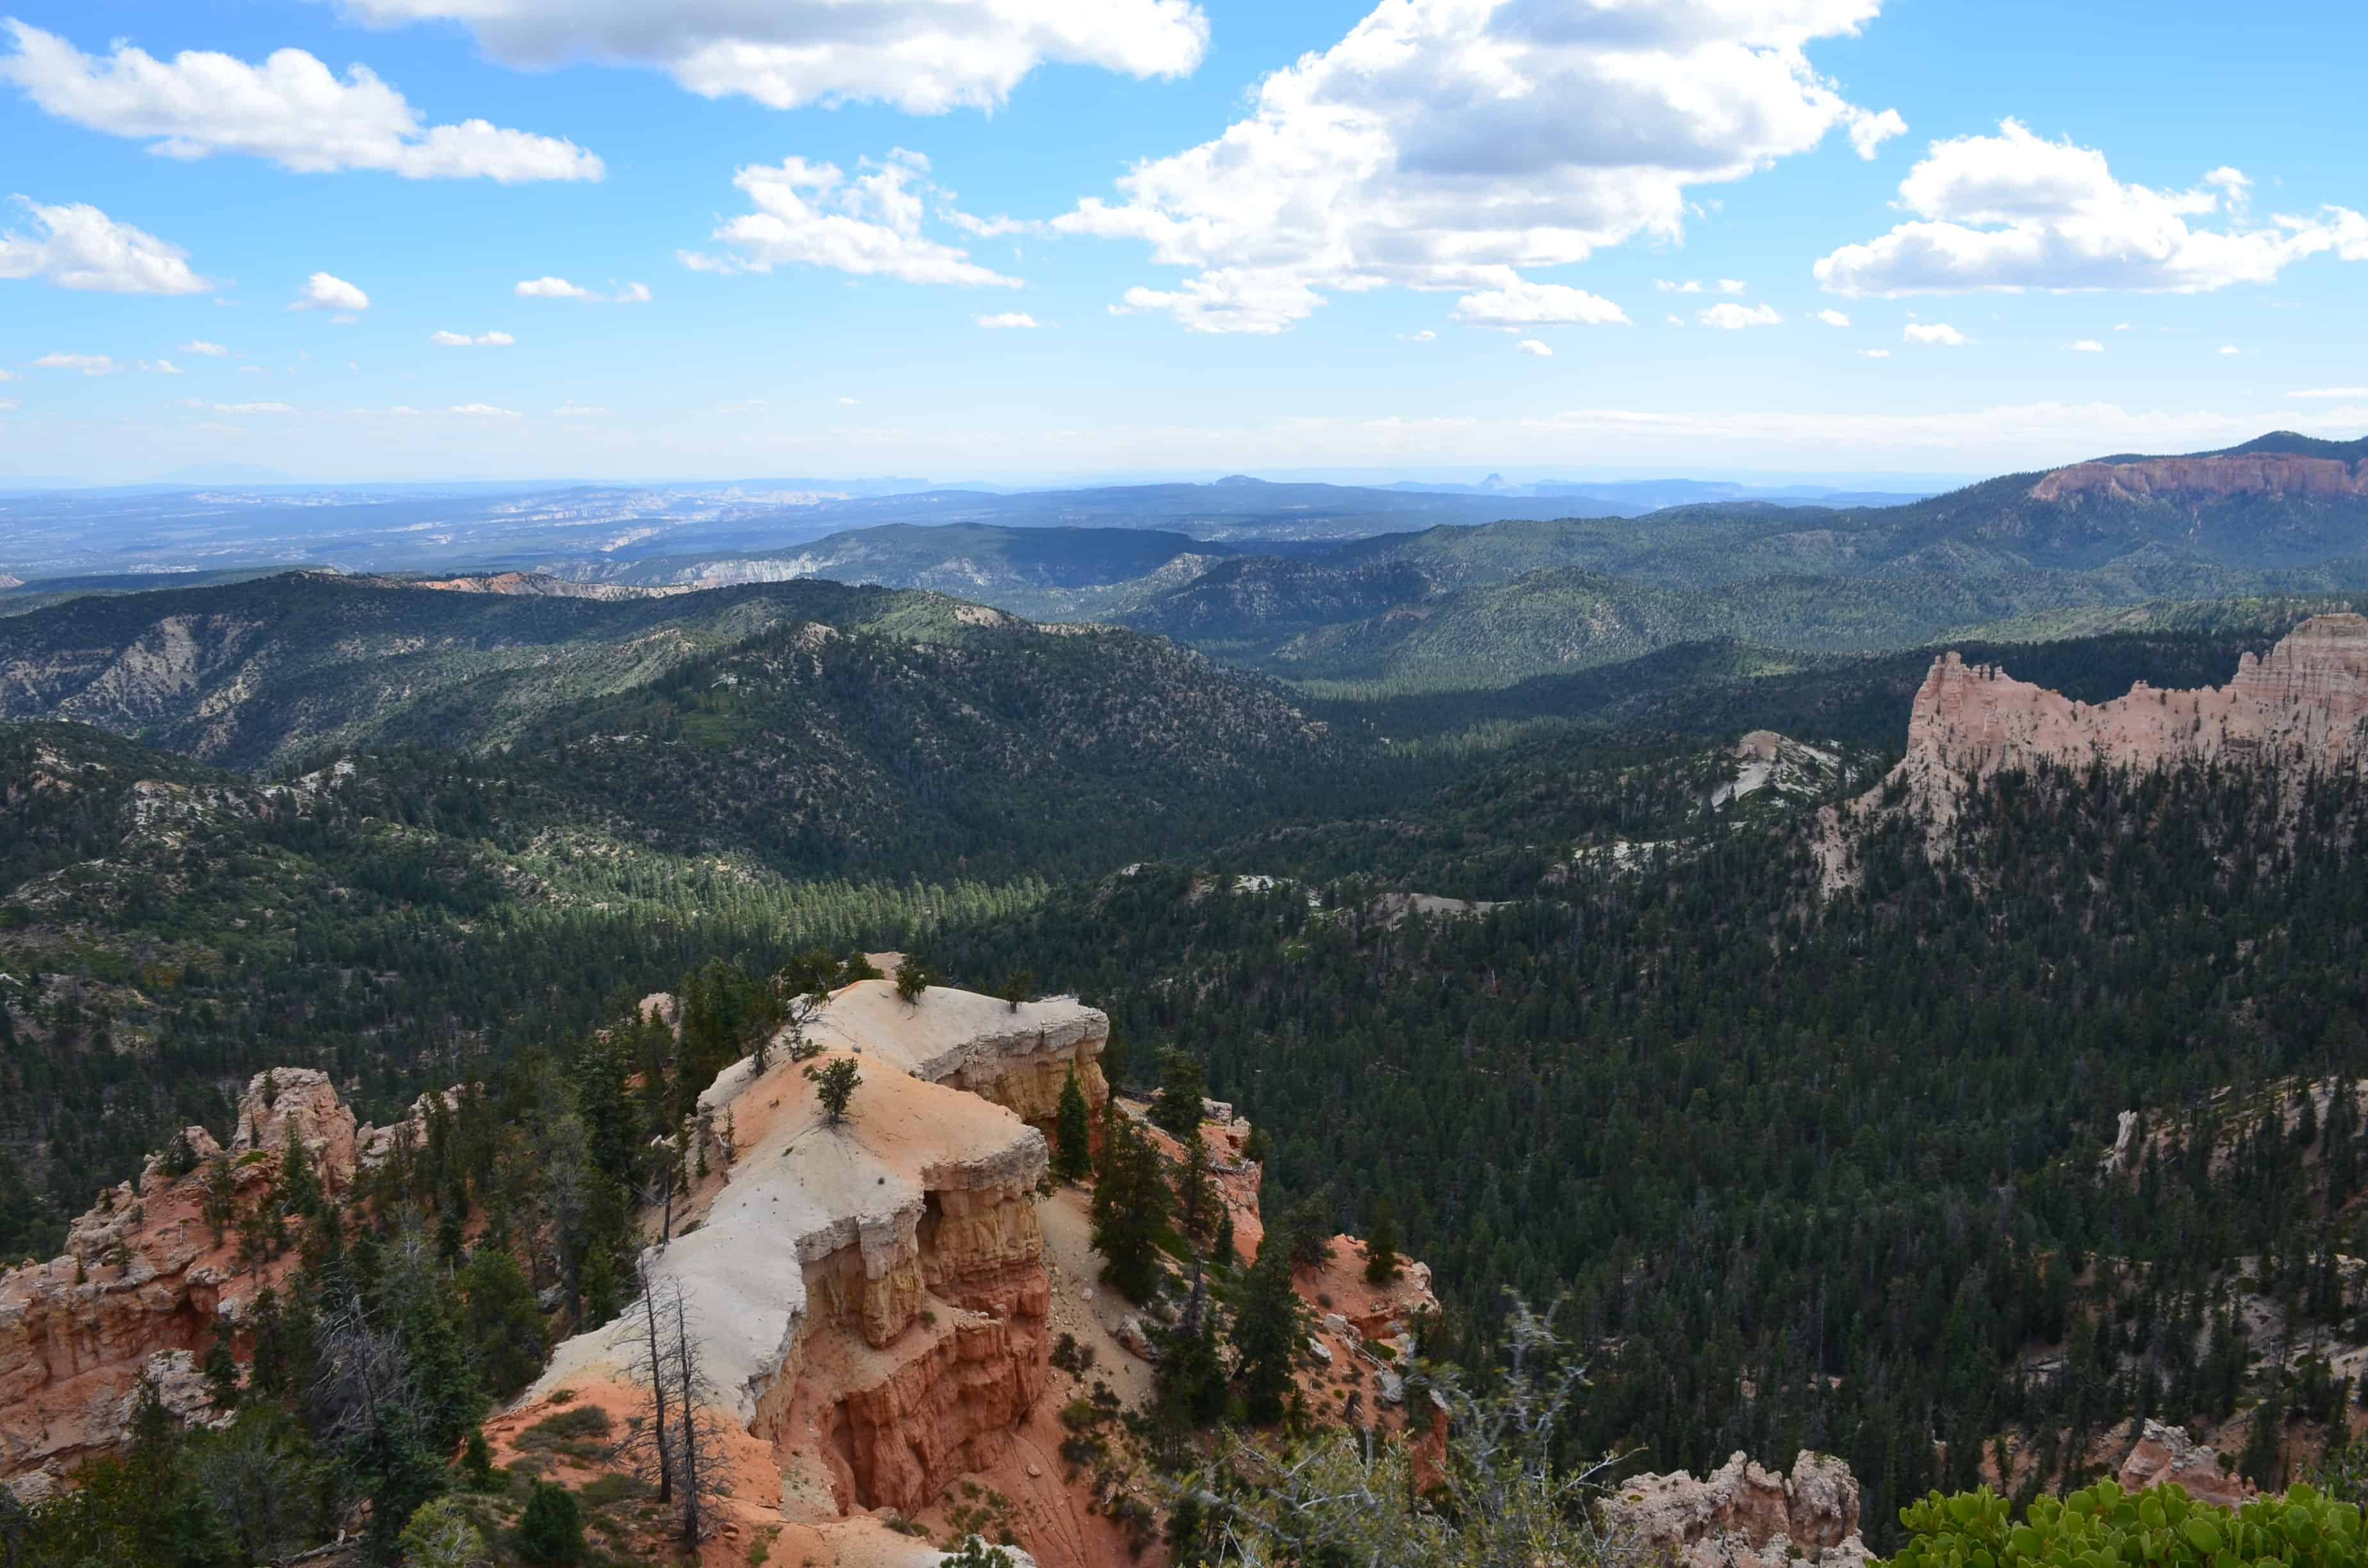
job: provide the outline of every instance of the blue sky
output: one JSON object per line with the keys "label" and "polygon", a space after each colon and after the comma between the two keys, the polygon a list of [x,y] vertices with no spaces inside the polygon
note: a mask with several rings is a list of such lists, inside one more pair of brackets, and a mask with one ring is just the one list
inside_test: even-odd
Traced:
{"label": "blue sky", "polygon": [[637,3],[633,0],[42,0],[0,13],[0,474],[129,482],[199,464],[256,464],[311,479],[909,474],[1018,480],[1138,474],[1974,474],[2124,449],[2197,450],[2281,426],[2349,437],[2367,429],[2368,120],[2351,108],[2368,19],[2358,6],[1930,0],[1098,0]]}

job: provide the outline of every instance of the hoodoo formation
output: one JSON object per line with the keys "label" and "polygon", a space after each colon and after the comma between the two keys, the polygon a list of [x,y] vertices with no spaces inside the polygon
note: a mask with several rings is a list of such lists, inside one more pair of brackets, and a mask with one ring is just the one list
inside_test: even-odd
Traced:
{"label": "hoodoo formation", "polygon": [[1968,789],[1998,773],[2038,767],[2149,769],[2188,762],[2257,763],[2308,771],[2358,770],[2368,753],[2361,727],[2368,713],[2368,617],[2342,612],[2306,619],[2262,656],[2246,652],[2228,685],[2191,689],[2158,689],[2140,681],[2123,697],[2093,706],[2014,677],[1997,666],[1968,664],[1953,650],[1935,659],[1912,704],[1906,756],[1874,790],[1822,814],[1820,846],[1829,883],[1848,880],[1845,826],[1907,808],[1929,823],[1937,851]]}
{"label": "hoodoo formation", "polygon": [[127,1430],[141,1379],[151,1379],[178,1414],[202,1418],[211,1403],[196,1366],[219,1336],[237,1336],[260,1293],[278,1285],[298,1264],[292,1254],[270,1261],[253,1256],[233,1224],[219,1231],[209,1210],[210,1185],[228,1182],[228,1210],[253,1211],[293,1146],[302,1149],[324,1191],[337,1194],[403,1140],[418,1138],[427,1102],[424,1096],[408,1119],[386,1128],[360,1127],[326,1076],[314,1069],[290,1068],[257,1074],[239,1102],[235,1131],[226,1151],[201,1126],[184,1129],[173,1148],[151,1156],[141,1176],[101,1193],[97,1204],[71,1225],[65,1256],[0,1274],[0,1475],[21,1495],[44,1495],[85,1456],[116,1447]]}

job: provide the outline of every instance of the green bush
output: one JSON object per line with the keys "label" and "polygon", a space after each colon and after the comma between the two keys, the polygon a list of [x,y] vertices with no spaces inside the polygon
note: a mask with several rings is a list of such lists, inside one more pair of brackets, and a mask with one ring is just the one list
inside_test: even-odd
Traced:
{"label": "green bush", "polygon": [[580,1509],[575,1496],[564,1487],[537,1482],[521,1517],[518,1534],[518,1555],[540,1568],[569,1568],[584,1561],[586,1550]]}
{"label": "green bush", "polygon": [[2023,1524],[2012,1525],[2008,1503],[1987,1488],[1945,1497],[1937,1492],[1899,1512],[1910,1538],[1890,1562],[1892,1568],[2360,1568],[2368,1559],[2358,1506],[2329,1500],[2306,1484],[2254,1499],[2236,1510],[2194,1501],[2175,1483],[2128,1494],[2109,1480],[2058,1498],[2034,1498]]}

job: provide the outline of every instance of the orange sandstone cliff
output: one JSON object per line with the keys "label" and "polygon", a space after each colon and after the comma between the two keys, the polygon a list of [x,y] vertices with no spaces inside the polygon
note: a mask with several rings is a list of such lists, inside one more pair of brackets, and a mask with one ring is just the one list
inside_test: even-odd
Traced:
{"label": "orange sandstone cliff", "polygon": [[252,1210],[271,1184],[291,1133],[330,1194],[344,1190],[359,1169],[384,1157],[412,1122],[383,1129],[359,1127],[324,1074],[308,1068],[256,1074],[240,1101],[234,1133],[225,1150],[201,1127],[186,1128],[173,1154],[152,1155],[140,1177],[102,1192],[97,1204],[70,1226],[66,1255],[0,1274],[0,1476],[23,1497],[45,1494],[83,1459],[123,1441],[143,1376],[155,1382],[166,1403],[187,1418],[205,1420],[211,1406],[197,1365],[220,1335],[235,1333],[258,1295],[293,1269],[295,1258],[242,1259],[239,1238],[227,1231],[220,1241],[205,1216],[207,1178],[218,1167],[227,1171],[239,1210]]}
{"label": "orange sandstone cliff", "polygon": [[2092,706],[2013,677],[1995,666],[1967,664],[1953,651],[1937,658],[1910,707],[1906,757],[1874,791],[1824,813],[1821,844],[1829,884],[1849,881],[1845,826],[1897,808],[1916,811],[1930,824],[1938,853],[1966,789],[2001,771],[2040,766],[2146,769],[2184,762],[2239,761],[2274,763],[2300,769],[2358,769],[2368,756],[2362,726],[2368,714],[2368,618],[2348,613],[2311,617],[2263,655],[2243,654],[2228,685],[2188,690],[2157,689],[2141,682],[2123,697]]}

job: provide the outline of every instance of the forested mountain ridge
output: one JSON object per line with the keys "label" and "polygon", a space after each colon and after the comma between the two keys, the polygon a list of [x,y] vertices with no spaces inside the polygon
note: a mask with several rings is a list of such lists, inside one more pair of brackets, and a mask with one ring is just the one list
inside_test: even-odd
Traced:
{"label": "forested mountain ridge", "polygon": [[[1146,697],[1238,705],[1269,725],[1287,723],[1269,687],[1122,633],[1046,630],[1002,613],[930,594],[805,580],[625,600],[454,591],[319,574],[294,574],[216,587],[80,599],[0,621],[0,717],[85,721],[196,757],[239,767],[309,760],[336,748],[420,742],[462,751],[514,743],[559,713],[639,690],[699,659],[777,632],[812,642],[802,665],[827,685],[842,659],[882,653],[901,673],[869,665],[870,675],[907,690],[960,681],[926,666],[943,661],[993,679],[998,655],[1107,690],[1123,662],[1126,679]],[[1005,680],[996,700],[1008,702],[1018,687]]]}
{"label": "forested mountain ridge", "polygon": [[2117,459],[2001,478],[1901,506],[1841,509],[1737,503],[1668,507],[1645,517],[1511,520],[1383,535],[1291,561],[1233,560],[1110,611],[1122,623],[1196,641],[1231,659],[1295,678],[1392,683],[1406,687],[1491,685],[1533,674],[1618,661],[1679,642],[1718,635],[1798,652],[1873,652],[1967,635],[1997,623],[2089,617],[2155,602],[2257,595],[2351,594],[2368,587],[2368,483],[2344,447],[2271,437],[2227,453],[2173,459]]}

